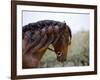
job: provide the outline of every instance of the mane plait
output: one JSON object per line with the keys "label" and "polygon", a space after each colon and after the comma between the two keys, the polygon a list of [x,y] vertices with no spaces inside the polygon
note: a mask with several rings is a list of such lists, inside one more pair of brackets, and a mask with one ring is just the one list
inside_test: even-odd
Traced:
{"label": "mane plait", "polygon": [[27,31],[31,31],[32,34],[31,35],[36,31],[39,31],[45,27],[46,28],[48,28],[50,26],[55,27],[53,26],[58,26],[60,31],[62,31],[62,29],[64,25],[64,23],[58,21],[50,20],[40,20],[42,21],[38,21],[33,23],[29,23],[29,24],[22,27],[23,37],[24,39],[24,33]]}

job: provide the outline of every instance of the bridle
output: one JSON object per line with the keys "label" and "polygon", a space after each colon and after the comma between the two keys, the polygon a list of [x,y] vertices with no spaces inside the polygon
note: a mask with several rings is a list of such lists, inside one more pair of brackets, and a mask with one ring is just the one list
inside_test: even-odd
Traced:
{"label": "bridle", "polygon": [[48,47],[47,49],[53,52],[55,52],[55,50],[53,49]]}

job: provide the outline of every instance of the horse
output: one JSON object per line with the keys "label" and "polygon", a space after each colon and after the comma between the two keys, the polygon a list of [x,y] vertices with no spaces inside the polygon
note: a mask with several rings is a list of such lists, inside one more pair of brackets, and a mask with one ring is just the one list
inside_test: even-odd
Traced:
{"label": "horse", "polygon": [[[40,61],[43,56],[45,53],[47,49],[48,49],[55,52],[57,56],[57,59],[58,61],[64,63],[62,62],[66,61],[66,59],[68,51],[68,45],[72,44],[71,43],[72,33],[71,35],[71,30],[68,25],[64,22],[57,21],[51,20],[40,20],[42,21],[33,22],[35,23],[30,23],[22,27],[22,41],[23,39],[22,44],[23,44],[22,51],[22,67],[25,68],[35,68],[39,67]],[[49,49],[48,47],[51,43],[52,45],[54,49],[53,51],[50,47]]]}

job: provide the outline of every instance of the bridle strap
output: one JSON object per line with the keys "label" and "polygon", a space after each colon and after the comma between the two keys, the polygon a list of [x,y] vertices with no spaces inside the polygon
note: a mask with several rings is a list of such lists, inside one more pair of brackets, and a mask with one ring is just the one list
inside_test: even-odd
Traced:
{"label": "bridle strap", "polygon": [[53,52],[56,52],[54,50],[48,47],[48,51],[49,50]]}

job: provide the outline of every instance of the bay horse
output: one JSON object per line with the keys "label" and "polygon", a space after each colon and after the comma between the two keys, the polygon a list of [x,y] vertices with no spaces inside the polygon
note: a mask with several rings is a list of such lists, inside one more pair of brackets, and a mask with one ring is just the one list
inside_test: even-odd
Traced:
{"label": "bay horse", "polygon": [[[22,29],[22,46],[23,44],[22,49],[22,68],[34,68],[39,67],[40,61],[47,49],[51,50],[55,52],[57,56],[57,60],[60,62],[62,62],[66,61],[66,58],[68,50],[68,45],[72,44],[71,43],[72,33],[71,35],[71,30],[68,25],[64,22],[62,22],[51,20],[43,20],[36,22],[32,23],[28,23],[30,24],[24,26]],[[51,44],[52,44],[54,48],[54,50],[53,50],[47,47]]]}

